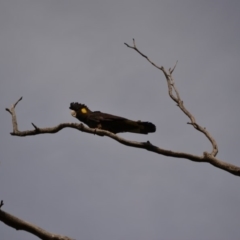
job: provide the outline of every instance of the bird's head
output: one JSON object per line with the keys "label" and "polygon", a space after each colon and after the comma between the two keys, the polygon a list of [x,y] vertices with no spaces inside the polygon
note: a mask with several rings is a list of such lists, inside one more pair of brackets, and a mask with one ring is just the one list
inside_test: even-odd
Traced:
{"label": "bird's head", "polygon": [[90,111],[88,107],[86,105],[78,103],[79,102],[72,102],[70,105],[69,109],[71,110],[71,115],[76,118],[78,117],[87,115]]}

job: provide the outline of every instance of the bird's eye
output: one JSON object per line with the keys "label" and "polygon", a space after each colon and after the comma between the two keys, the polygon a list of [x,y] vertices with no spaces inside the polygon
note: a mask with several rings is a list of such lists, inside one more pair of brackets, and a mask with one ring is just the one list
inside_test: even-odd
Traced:
{"label": "bird's eye", "polygon": [[85,114],[86,112],[87,114],[87,109],[86,108],[82,108],[81,111],[81,112]]}

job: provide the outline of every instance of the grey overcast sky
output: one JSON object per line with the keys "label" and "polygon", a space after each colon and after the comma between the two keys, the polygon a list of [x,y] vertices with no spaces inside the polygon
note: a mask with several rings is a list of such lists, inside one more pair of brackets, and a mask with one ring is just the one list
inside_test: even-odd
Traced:
{"label": "grey overcast sky", "polygon": [[[5,203],[3,210],[52,232],[62,234],[77,239],[94,240],[175,240],[215,240],[238,239],[240,235],[240,178],[205,163],[195,163],[182,159],[169,158],[141,150],[126,147],[106,137],[102,138],[66,128],[57,134],[20,138],[9,135],[12,129],[10,116],[4,109],[23,96],[16,110],[20,130],[32,129],[31,121],[40,127],[49,127],[65,122],[79,122],[69,114],[69,102],[76,101],[87,104],[91,110],[99,110],[137,120],[147,120],[156,124],[157,132],[149,135],[119,134],[131,140],[149,141],[163,148],[199,154],[211,150],[211,145],[203,135],[187,125],[188,119],[169,98],[163,74],[152,66],[138,54],[125,46],[124,42],[131,44],[133,36],[139,48],[155,62],[168,68],[179,62],[174,74],[175,81],[186,106],[194,115],[200,124],[208,129],[218,142],[220,159],[240,166],[239,154],[240,130],[239,126],[240,80],[239,76],[240,62],[240,1],[214,0],[167,0],[143,1],[131,0],[73,1],[0,0],[0,7],[0,159],[0,197]],[[0,240],[30,240],[38,238],[28,233],[18,232],[0,222]]]}

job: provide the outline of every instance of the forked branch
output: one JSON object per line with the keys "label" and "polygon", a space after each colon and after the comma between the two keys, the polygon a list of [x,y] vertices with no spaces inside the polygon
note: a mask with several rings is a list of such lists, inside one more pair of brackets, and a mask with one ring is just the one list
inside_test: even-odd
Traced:
{"label": "forked branch", "polygon": [[54,127],[48,128],[40,128],[33,124],[34,130],[20,131],[18,128],[15,110],[17,103],[23,98],[21,98],[13,105],[12,105],[11,109],[5,109],[10,113],[12,117],[13,132],[10,133],[11,135],[23,137],[26,136],[44,134],[48,133],[49,134],[57,133],[59,131],[65,128],[72,128],[84,132],[100,136],[105,136],[109,137],[122,144],[127,146],[132,147],[144,149],[158,154],[170,157],[181,158],[190,160],[196,162],[207,162],[217,167],[233,174],[240,177],[240,168],[231,164],[218,160],[213,154],[205,153],[201,156],[191,154],[183,152],[178,152],[164,149],[154,145],[148,141],[144,142],[131,141],[123,138],[111,132],[99,129],[89,128],[82,124],[74,123],[62,123]]}
{"label": "forked branch", "polygon": [[207,154],[215,157],[216,156],[218,152],[218,148],[217,144],[215,140],[207,130],[199,125],[196,121],[194,117],[186,108],[175,85],[174,78],[173,80],[172,74],[176,67],[177,63],[177,61],[175,65],[172,70],[171,67],[167,72],[163,66],[159,66],[157,65],[152,61],[144,54],[137,48],[135,40],[133,38],[133,46],[128,45],[130,44],[125,43],[126,46],[136,51],[155,67],[163,72],[167,82],[169,95],[172,99],[175,103],[176,102],[178,107],[187,115],[191,122],[187,124],[190,124],[197,130],[201,132],[208,138],[212,145],[212,152]]}

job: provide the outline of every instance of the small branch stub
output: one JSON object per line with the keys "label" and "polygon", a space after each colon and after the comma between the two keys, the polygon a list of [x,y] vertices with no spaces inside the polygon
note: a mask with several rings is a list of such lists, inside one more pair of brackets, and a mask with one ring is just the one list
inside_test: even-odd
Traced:
{"label": "small branch stub", "polygon": [[3,200],[1,200],[0,205],[0,210],[1,208],[4,204]]}

